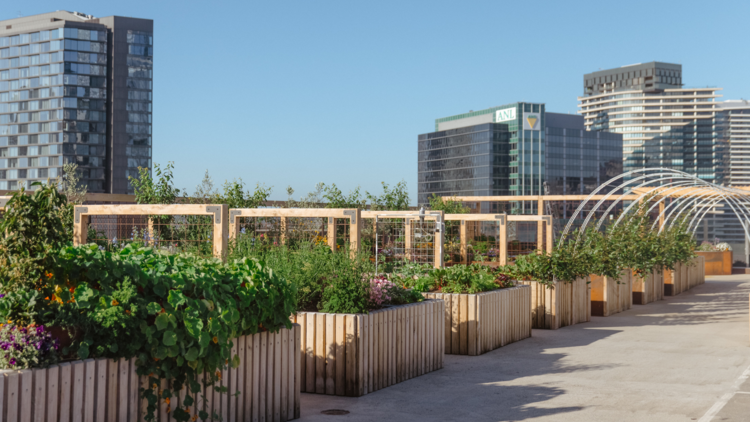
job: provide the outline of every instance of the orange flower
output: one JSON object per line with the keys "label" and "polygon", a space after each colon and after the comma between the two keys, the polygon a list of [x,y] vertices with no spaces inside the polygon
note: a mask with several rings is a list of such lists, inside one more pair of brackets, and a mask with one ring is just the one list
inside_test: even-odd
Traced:
{"label": "orange flower", "polygon": [[164,310],[163,306],[160,313],[165,313],[165,308]]}
{"label": "orange flower", "polygon": [[45,300],[49,301],[51,299],[49,297],[45,297]]}
{"label": "orange flower", "polygon": [[75,290],[75,288],[71,287],[69,288],[69,292],[73,293]]}
{"label": "orange flower", "polygon": [[154,361],[159,361],[159,358],[156,358],[155,356]]}
{"label": "orange flower", "polygon": [[156,383],[155,382],[152,386],[152,389],[156,390],[158,388]]}
{"label": "orange flower", "polygon": [[44,275],[46,275],[48,279],[49,279],[53,278],[53,274],[50,272],[48,272]]}
{"label": "orange flower", "polygon": [[119,305],[119,302],[115,299],[113,299],[111,303],[113,305],[111,306],[115,306]]}
{"label": "orange flower", "polygon": [[131,311],[130,310],[126,310],[125,313],[129,315],[131,314]]}
{"label": "orange flower", "polygon": [[195,422],[197,419],[197,415],[192,417],[192,421]]}
{"label": "orange flower", "polygon": [[169,406],[170,402],[170,398],[168,397],[164,399],[166,404],[168,404]]}
{"label": "orange flower", "polygon": [[216,371],[216,375],[219,380],[220,378],[221,380],[222,376],[220,371]]}
{"label": "orange flower", "polygon": [[218,337],[216,336],[214,336],[213,339],[212,339],[215,344],[219,343],[218,342]]}
{"label": "orange flower", "polygon": [[170,413],[171,411],[171,406],[168,405],[167,410],[166,408],[166,413]]}

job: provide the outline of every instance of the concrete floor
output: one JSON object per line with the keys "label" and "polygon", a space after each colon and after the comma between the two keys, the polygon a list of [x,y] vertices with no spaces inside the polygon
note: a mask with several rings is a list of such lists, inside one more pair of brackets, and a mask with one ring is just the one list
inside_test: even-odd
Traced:
{"label": "concrete floor", "polygon": [[[680,295],[607,317],[593,317],[591,322],[554,331],[534,330],[533,337],[477,357],[447,355],[442,369],[359,398],[302,394],[301,421],[507,421],[534,420],[561,421],[750,421],[750,330],[748,318],[750,275],[711,277],[706,283]],[[321,410],[344,409],[351,413],[343,416],[322,415]]]}

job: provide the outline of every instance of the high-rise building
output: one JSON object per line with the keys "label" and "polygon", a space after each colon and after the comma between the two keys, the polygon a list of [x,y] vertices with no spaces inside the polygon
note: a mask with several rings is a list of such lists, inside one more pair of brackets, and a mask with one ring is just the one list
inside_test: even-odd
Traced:
{"label": "high-rise building", "polygon": [[428,204],[430,196],[461,196],[571,194],[589,193],[602,182],[622,173],[622,135],[585,131],[582,116],[546,112],[544,104],[520,102],[435,120],[435,132],[418,135],[418,204]]}
{"label": "high-rise building", "polygon": [[587,130],[621,133],[623,137],[624,172],[642,168],[665,167],[683,171],[714,183],[725,183],[727,178],[728,144],[722,137],[718,118],[717,92],[722,88],[685,88],[682,83],[682,65],[657,62],[651,62],[595,72],[584,75],[584,96],[578,98],[580,110]]}
{"label": "high-rise building", "polygon": [[151,149],[153,54],[153,20],[113,16],[100,18],[76,12],[59,11],[0,21],[0,190],[30,187],[32,182],[59,176],[64,163],[77,163],[82,181],[91,192],[128,193],[132,191],[127,178],[138,174],[138,167],[151,169]]}
{"label": "high-rise building", "polygon": [[717,103],[721,120],[721,125],[723,129],[723,137],[729,141],[729,175],[728,184],[731,186],[750,186],[750,102],[747,100],[732,100]]}

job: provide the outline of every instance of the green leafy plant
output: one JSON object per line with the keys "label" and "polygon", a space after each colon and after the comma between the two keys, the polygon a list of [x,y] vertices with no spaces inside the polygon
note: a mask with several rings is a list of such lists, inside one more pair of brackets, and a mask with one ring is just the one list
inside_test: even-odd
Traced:
{"label": "green leafy plant", "polygon": [[444,293],[466,293],[473,294],[512,286],[512,282],[498,270],[479,264],[457,265],[440,269],[431,269],[426,275],[402,278],[407,286],[418,292],[440,291]]}
{"label": "green leafy plant", "polygon": [[395,185],[392,189],[384,182],[382,182],[383,192],[380,196],[374,195],[366,191],[366,196],[370,203],[370,208],[373,210],[391,210],[396,211],[409,209],[409,196],[406,182],[402,180]]}
{"label": "green leafy plant", "polygon": [[72,206],[68,205],[66,197],[59,192],[55,184],[45,185],[35,182],[36,191],[28,196],[23,188],[12,196],[6,205],[3,219],[0,225],[0,247],[0,290],[5,293],[17,290],[38,290],[48,286],[44,280],[46,269],[52,266],[56,251],[72,241]]}
{"label": "green leafy plant", "polygon": [[[54,274],[56,283],[75,286],[73,292],[63,289],[57,293],[60,300],[57,324],[81,331],[83,335],[71,345],[81,359],[101,357],[136,357],[137,374],[149,377],[150,387],[141,392],[148,403],[148,420],[152,420],[160,400],[168,402],[174,419],[184,421],[190,417],[186,410],[194,401],[201,388],[195,376],[205,370],[208,375],[206,382],[209,386],[217,381],[221,371],[228,364],[238,366],[239,357],[231,356],[232,338],[264,330],[275,331],[282,327],[290,327],[289,317],[294,309],[294,286],[273,272],[263,263],[256,260],[240,259],[224,264],[214,259],[205,259],[189,255],[170,255],[158,253],[154,249],[131,244],[116,252],[102,251],[95,245],[65,248],[60,252]],[[176,400],[184,385],[188,388],[184,401]],[[168,380],[168,387],[162,391],[158,389],[160,379]],[[198,417],[204,419],[212,415],[201,412]]]}

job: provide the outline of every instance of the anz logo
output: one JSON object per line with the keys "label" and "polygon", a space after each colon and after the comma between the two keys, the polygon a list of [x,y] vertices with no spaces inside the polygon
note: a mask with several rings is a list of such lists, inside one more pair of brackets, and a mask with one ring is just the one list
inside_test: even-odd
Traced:
{"label": "anz logo", "polygon": [[507,108],[509,109],[497,110],[496,113],[495,122],[499,123],[516,119],[516,108]]}

